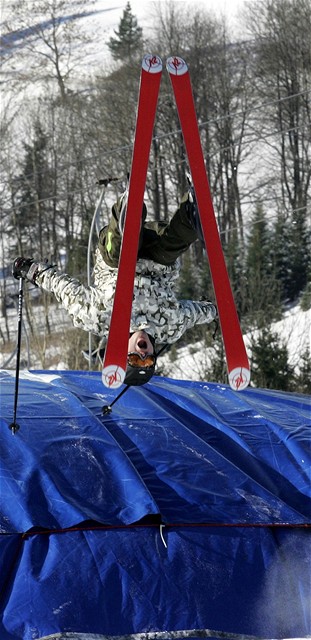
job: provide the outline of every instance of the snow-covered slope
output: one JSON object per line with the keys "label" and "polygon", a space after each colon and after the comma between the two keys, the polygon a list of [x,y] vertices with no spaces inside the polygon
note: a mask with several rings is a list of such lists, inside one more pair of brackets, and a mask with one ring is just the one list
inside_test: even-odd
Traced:
{"label": "snow-covered slope", "polygon": [[[301,359],[307,348],[311,351],[311,309],[303,312],[298,304],[285,312],[282,320],[271,324],[270,328],[273,333],[277,334],[280,340],[288,349],[288,363],[295,368],[295,372],[298,373],[301,363]],[[211,360],[215,354],[214,349],[205,349],[202,343],[198,343],[189,347],[185,347],[178,349],[172,360],[168,354],[161,359],[165,367],[166,374],[170,371],[170,376],[175,379],[186,380],[204,380],[205,374],[209,370]],[[244,336],[246,347],[251,358],[251,352],[250,347],[252,338],[257,338],[259,331],[254,331]]]}

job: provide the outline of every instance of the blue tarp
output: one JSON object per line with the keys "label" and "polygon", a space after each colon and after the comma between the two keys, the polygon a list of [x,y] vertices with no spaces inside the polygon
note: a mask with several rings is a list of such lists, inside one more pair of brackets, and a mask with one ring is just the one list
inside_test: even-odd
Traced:
{"label": "blue tarp", "polygon": [[98,372],[22,372],[19,384],[17,421],[21,429],[13,436],[9,428],[13,418],[15,373],[0,373],[1,393],[0,554],[0,640],[34,640],[52,633],[69,632],[121,635],[161,631],[176,631],[212,629],[269,638],[304,637],[311,633],[311,528],[310,473],[311,404],[307,396],[252,389],[236,393],[225,385],[154,378],[146,386],[129,389],[108,414],[103,416],[102,407],[112,402],[117,393],[104,389]]}

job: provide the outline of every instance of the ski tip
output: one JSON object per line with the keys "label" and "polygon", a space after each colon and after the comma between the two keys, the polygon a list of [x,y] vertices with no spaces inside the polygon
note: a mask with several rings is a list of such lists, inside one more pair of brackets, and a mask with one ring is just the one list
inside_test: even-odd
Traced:
{"label": "ski tip", "polygon": [[125,372],[123,368],[117,365],[109,365],[104,367],[102,371],[102,381],[105,387],[112,389],[118,388],[123,384],[125,376]]}
{"label": "ski tip", "polygon": [[250,370],[245,367],[237,367],[229,372],[229,383],[231,388],[235,391],[240,391],[245,389],[249,385],[250,379]]}
{"label": "ski tip", "polygon": [[172,56],[167,59],[166,67],[168,72],[172,75],[175,75],[180,76],[186,73],[187,73],[188,69],[186,62],[180,57],[176,56]]}
{"label": "ski tip", "polygon": [[142,69],[148,72],[153,74],[158,73],[162,71],[162,61],[160,57],[156,55],[148,54],[146,54],[143,59],[142,62]]}

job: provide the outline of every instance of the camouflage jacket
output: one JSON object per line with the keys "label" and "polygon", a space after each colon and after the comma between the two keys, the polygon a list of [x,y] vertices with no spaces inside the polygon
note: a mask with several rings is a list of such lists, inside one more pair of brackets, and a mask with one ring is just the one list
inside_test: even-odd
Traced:
{"label": "camouflage jacket", "polygon": [[[212,322],[216,315],[216,307],[210,302],[196,302],[188,300],[178,300],[175,293],[175,286],[179,273],[179,264],[175,263],[171,266],[164,266],[149,260],[139,259],[137,264],[134,288],[130,332],[144,328],[160,344],[176,342],[186,330],[197,324]],[[54,294],[56,298],[68,312],[75,326],[105,338],[108,334],[117,276],[117,269],[107,266],[97,248],[96,259],[93,273],[94,285],[86,286],[79,281],[51,267],[39,273],[36,279],[36,284],[41,288]]]}

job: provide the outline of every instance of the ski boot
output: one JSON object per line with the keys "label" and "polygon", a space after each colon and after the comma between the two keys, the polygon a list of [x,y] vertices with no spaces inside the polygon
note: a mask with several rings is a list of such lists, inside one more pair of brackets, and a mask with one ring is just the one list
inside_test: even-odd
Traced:
{"label": "ski boot", "polygon": [[189,214],[190,220],[193,226],[197,233],[198,237],[202,243],[205,243],[200,218],[199,212],[196,199],[195,193],[190,174],[187,174],[187,179],[189,187],[188,194],[189,202],[191,206],[189,208]]}
{"label": "ski boot", "polygon": [[[118,225],[119,231],[121,235],[123,234],[125,222],[127,206],[128,198],[128,187],[120,197],[115,207],[116,214],[118,218]],[[141,229],[144,223],[147,216],[147,209],[145,203],[143,203],[142,216]]]}

